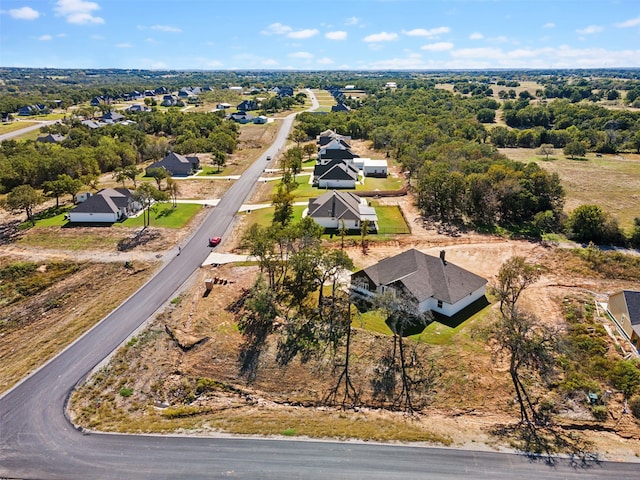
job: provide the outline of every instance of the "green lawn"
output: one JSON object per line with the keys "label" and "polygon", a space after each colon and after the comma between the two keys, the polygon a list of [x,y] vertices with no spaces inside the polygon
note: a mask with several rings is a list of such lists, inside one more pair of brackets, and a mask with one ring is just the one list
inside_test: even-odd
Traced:
{"label": "green lawn", "polygon": [[407,234],[411,233],[410,229],[405,220],[402,214],[399,206],[380,206],[375,204],[375,202],[371,202],[372,206],[374,206],[378,217],[378,222],[379,234]]}
{"label": "green lawn", "polygon": [[0,134],[5,134],[13,132],[36,124],[38,122],[30,121],[14,121],[12,122],[4,123],[0,124]]}
{"label": "green lawn", "polygon": [[403,179],[389,176],[385,178],[366,177],[363,185],[357,184],[356,187],[356,191],[373,191],[378,190],[382,191],[387,190],[400,190],[403,186]]}
{"label": "green lawn", "polygon": [[[187,224],[195,214],[202,210],[202,205],[198,204],[191,204],[179,203],[175,209],[170,203],[162,203],[153,208],[151,214],[150,226],[154,227],[175,228],[181,228]],[[130,228],[136,228],[144,226],[142,215],[134,218],[129,218],[120,224],[115,225]]]}
{"label": "green lawn", "polygon": [[223,167],[219,169],[217,166],[203,166],[201,171],[199,171],[195,176],[223,176],[230,175],[230,169]]}

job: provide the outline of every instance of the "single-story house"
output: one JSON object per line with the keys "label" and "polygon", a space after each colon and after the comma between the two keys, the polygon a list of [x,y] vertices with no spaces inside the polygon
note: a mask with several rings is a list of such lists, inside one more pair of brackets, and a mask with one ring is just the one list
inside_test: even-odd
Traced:
{"label": "single-story house", "polygon": [[146,168],[147,176],[150,169],[157,168],[163,168],[172,176],[186,176],[191,175],[200,169],[200,165],[199,158],[195,156],[191,156],[187,157],[170,151],[162,160],[151,164]]}
{"label": "single-story house", "polygon": [[58,134],[50,134],[52,133],[48,134],[49,135],[39,137],[36,139],[38,142],[49,143],[58,143],[62,142],[66,138],[64,135]]}
{"label": "single-story house", "polygon": [[227,116],[228,119],[236,122],[242,124],[252,123],[254,122],[256,117],[253,115],[249,113],[243,112],[245,111],[239,111],[241,112],[233,113]]}
{"label": "single-story house", "polygon": [[268,123],[268,117],[264,116],[265,115],[261,115],[254,118],[253,123],[258,124],[264,124]]}
{"label": "single-story house", "polygon": [[344,192],[333,190],[324,194],[319,197],[310,199],[306,211],[302,214],[311,218],[317,223],[327,229],[339,229],[344,223],[344,227],[350,230],[359,230],[364,219],[370,220],[370,230],[377,230],[377,223],[378,219],[374,208],[369,206],[365,200],[350,192]]}
{"label": "single-story house", "polygon": [[117,112],[111,111],[109,111],[102,116],[101,119],[103,122],[112,124],[113,123],[117,123],[124,120],[125,116]]}
{"label": "single-story house", "polygon": [[362,172],[365,177],[378,177],[385,178],[388,174],[388,164],[387,160],[383,159],[382,160],[366,158],[362,157],[352,159],[353,164]]}
{"label": "single-story house", "polygon": [[623,290],[610,295],[607,306],[607,310],[619,328],[639,352],[640,350],[640,291],[627,290]]}
{"label": "single-story house", "polygon": [[142,104],[141,104],[135,104],[130,106],[125,109],[129,112],[147,112],[152,110],[147,106]]}
{"label": "single-story house", "polygon": [[383,293],[388,290],[405,294],[415,302],[418,311],[422,313],[429,311],[451,317],[476,301],[484,298],[487,280],[447,261],[443,249],[439,258],[425,254],[414,248],[394,256],[384,259],[376,264],[352,274],[350,291],[355,298],[370,300],[376,292]]}
{"label": "single-story house", "polygon": [[141,204],[134,200],[133,192],[124,188],[108,188],[99,191],[94,195],[88,194],[82,197],[85,200],[69,212],[69,221],[80,223],[113,223],[124,219],[141,209]]}
{"label": "single-story house", "polygon": [[232,105],[228,103],[219,103],[216,105],[216,109],[219,110],[223,110],[228,109],[232,107]]}
{"label": "single-story house", "polygon": [[317,163],[314,168],[312,184],[319,188],[339,188],[354,189],[358,178],[358,169],[348,160],[342,160],[338,159],[323,163]]}
{"label": "single-story house", "polygon": [[81,121],[81,124],[86,126],[91,129],[94,129],[99,128],[106,125],[105,123],[94,120],[87,120],[89,119]]}

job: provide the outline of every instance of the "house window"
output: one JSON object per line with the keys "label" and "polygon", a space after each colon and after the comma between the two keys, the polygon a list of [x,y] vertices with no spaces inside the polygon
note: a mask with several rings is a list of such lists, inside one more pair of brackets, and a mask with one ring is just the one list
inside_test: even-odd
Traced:
{"label": "house window", "polygon": [[437,308],[442,309],[443,305],[443,301],[442,300],[438,300],[437,303]]}

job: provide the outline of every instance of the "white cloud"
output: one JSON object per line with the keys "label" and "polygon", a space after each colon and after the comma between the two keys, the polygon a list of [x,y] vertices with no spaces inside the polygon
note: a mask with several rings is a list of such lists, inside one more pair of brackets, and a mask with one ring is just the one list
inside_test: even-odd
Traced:
{"label": "white cloud", "polygon": [[294,52],[289,54],[288,56],[292,58],[306,59],[310,59],[313,58],[313,54],[303,51],[297,51],[299,52]]}
{"label": "white cloud", "polygon": [[292,31],[292,28],[286,25],[277,22],[271,24],[265,29],[261,31],[262,34],[267,35],[281,35],[286,34]]}
{"label": "white cloud", "polygon": [[210,59],[202,57],[198,57],[194,59],[194,61],[198,66],[198,68],[220,68],[224,66],[223,62],[214,59]]}
{"label": "white cloud", "polygon": [[296,31],[292,31],[287,34],[287,37],[295,39],[304,39],[312,37],[318,34],[320,32],[316,29],[304,29],[302,30]]}
{"label": "white cloud", "polygon": [[50,41],[53,39],[52,35],[46,34],[44,35],[39,36],[41,37],[37,37],[38,40],[43,41]]}
{"label": "white cloud", "polygon": [[117,48],[133,48],[133,45],[129,43],[123,42],[125,43],[121,43],[115,44],[116,49]]}
{"label": "white cloud", "polygon": [[330,40],[345,40],[347,37],[347,32],[343,31],[333,31],[331,32],[327,32],[325,35],[326,38]]}
{"label": "white cloud", "polygon": [[357,25],[360,23],[360,19],[357,17],[353,16],[351,17],[346,19],[345,21],[345,25],[352,26]]}
{"label": "white cloud", "polygon": [[372,34],[367,36],[363,39],[365,42],[378,43],[376,42],[392,41],[398,39],[398,35],[395,33],[381,32],[382,33]]}
{"label": "white cloud", "polygon": [[590,25],[582,29],[577,29],[576,32],[581,35],[589,35],[598,33],[604,31],[603,27],[594,25]]}
{"label": "white cloud", "polygon": [[631,27],[640,26],[640,17],[635,17],[637,18],[630,19],[626,21],[619,23],[615,24],[616,27],[621,28],[627,28]]}
{"label": "white cloud", "polygon": [[555,28],[556,26],[556,24],[552,22],[548,22],[543,25],[543,28],[547,29],[551,28]]}
{"label": "white cloud", "polygon": [[322,57],[324,58],[319,58],[316,63],[320,65],[330,65],[334,64],[334,62],[331,58],[327,57]]}
{"label": "white cloud", "polygon": [[54,9],[57,15],[66,17],[67,22],[74,24],[101,24],[105,23],[103,18],[91,15],[94,10],[99,10],[100,6],[96,3],[83,0],[57,0],[56,6]]}
{"label": "white cloud", "polygon": [[424,45],[420,47],[423,51],[424,50],[435,52],[440,51],[446,51],[451,50],[454,48],[454,44],[450,42],[438,42],[436,43],[435,43]]}
{"label": "white cloud", "polygon": [[419,28],[408,31],[403,31],[404,34],[410,36],[415,36],[432,37],[447,33],[448,33],[452,30],[449,27],[444,26],[431,29],[423,29]]}
{"label": "white cloud", "polygon": [[469,37],[470,40],[480,40],[484,38],[484,36],[483,34],[478,32],[475,32],[469,35]]}
{"label": "white cloud", "polygon": [[175,33],[181,33],[182,29],[175,27],[164,25],[154,25],[150,27],[149,28],[153,30],[166,32]]}
{"label": "white cloud", "polygon": [[21,8],[15,9],[10,9],[9,14],[12,18],[20,20],[33,20],[37,19],[40,15],[40,13],[30,7],[26,6]]}

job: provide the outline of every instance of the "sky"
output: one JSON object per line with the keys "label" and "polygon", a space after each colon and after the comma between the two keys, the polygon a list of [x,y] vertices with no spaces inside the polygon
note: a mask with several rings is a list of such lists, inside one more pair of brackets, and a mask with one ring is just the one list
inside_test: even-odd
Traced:
{"label": "sky", "polygon": [[108,68],[170,70],[424,70],[522,68],[595,68],[640,67],[640,0],[253,0],[0,0],[0,67]]}

